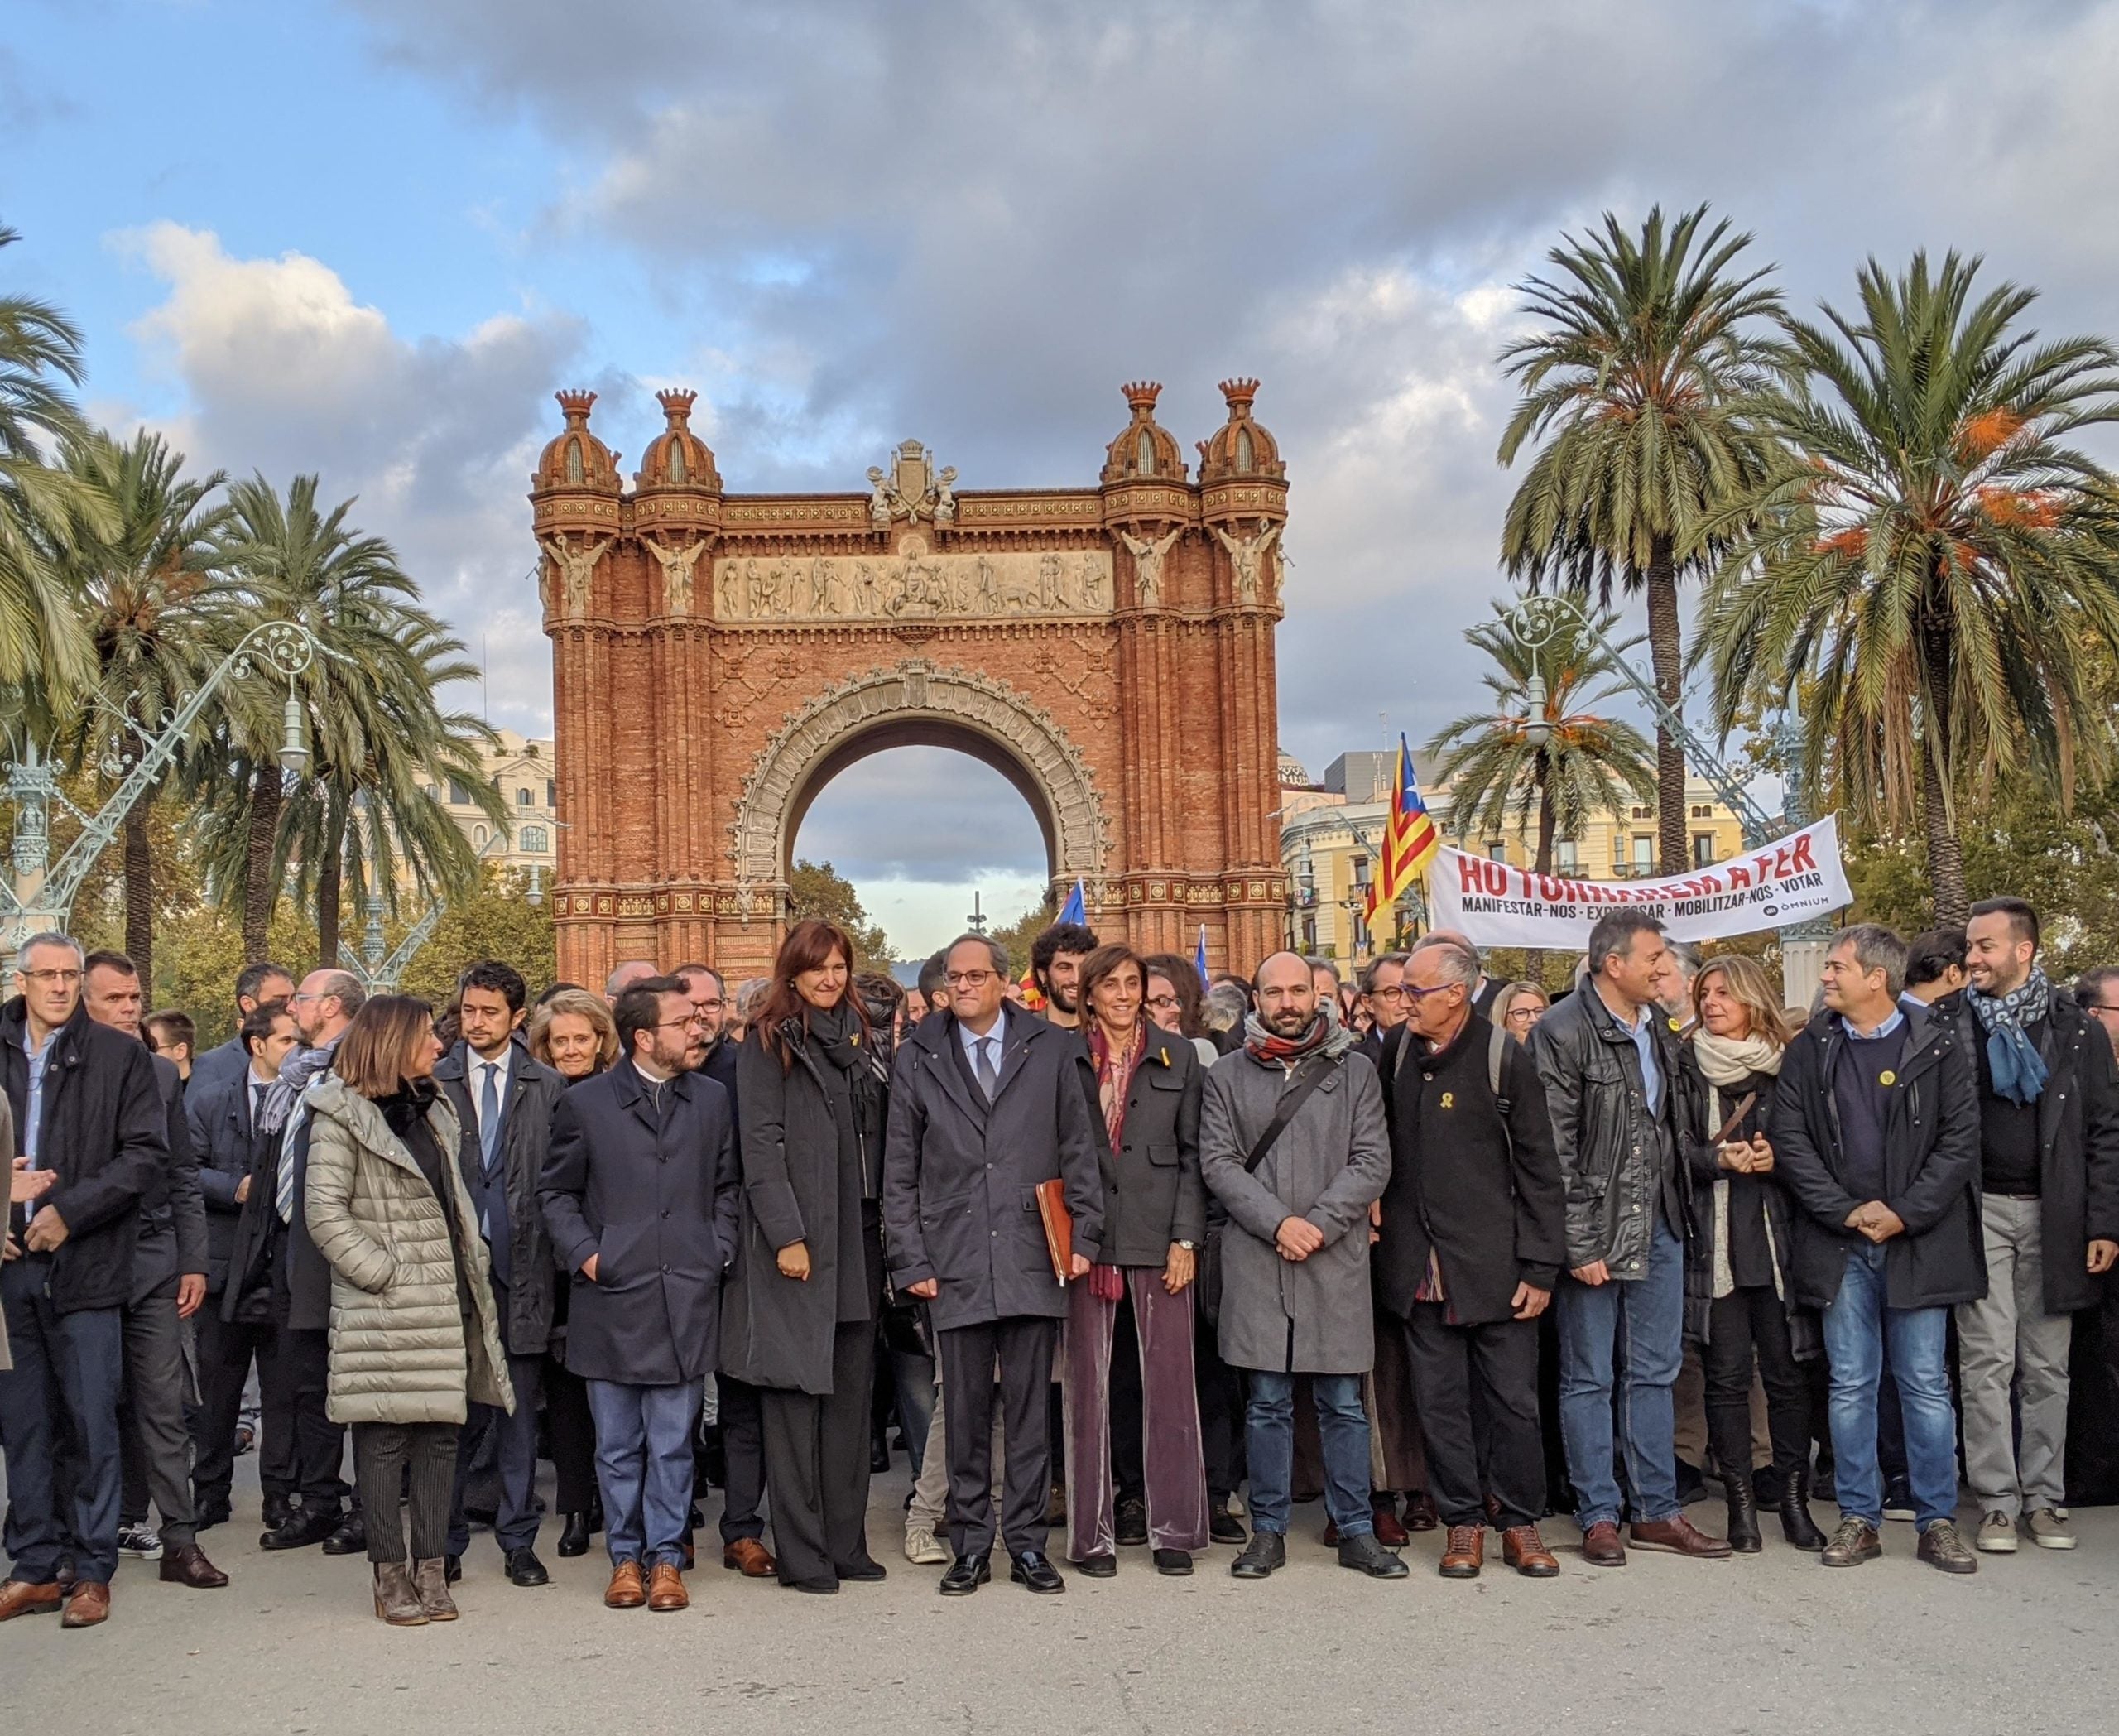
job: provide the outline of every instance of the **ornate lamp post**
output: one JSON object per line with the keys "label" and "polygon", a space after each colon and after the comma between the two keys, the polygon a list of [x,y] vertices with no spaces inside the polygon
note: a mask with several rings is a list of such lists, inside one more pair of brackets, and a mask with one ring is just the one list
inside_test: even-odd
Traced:
{"label": "ornate lamp post", "polygon": [[[362,981],[365,993],[370,996],[396,993],[404,969],[434,935],[448,906],[445,902],[435,902],[401,938],[395,950],[388,949],[383,926],[384,901],[380,891],[370,890],[363,902],[365,921],[358,962],[346,963],[342,966]],[[541,868],[533,864],[526,897],[533,907],[543,905]],[[478,861],[507,841],[506,833],[497,830],[477,852]]]}
{"label": "ornate lamp post", "polygon": [[[25,734],[2,786],[15,809],[10,885],[0,887],[0,953],[11,968],[23,940],[34,933],[65,930],[88,870],[118,833],[126,815],[166,769],[225,681],[262,670],[288,684],[278,762],[284,774],[299,777],[310,760],[295,682],[322,650],[310,630],[297,622],[272,620],[252,629],[179,706],[155,719],[156,729],[127,717],[123,724],[137,740],[105,763],[123,781],[94,815],[76,806],[59,787],[57,766]],[[83,830],[55,864],[50,857],[50,822],[55,802],[79,820]]]}
{"label": "ornate lamp post", "polygon": [[[1588,613],[1565,594],[1543,594],[1527,598],[1505,616],[1516,640],[1534,653],[1533,671],[1526,688],[1526,738],[1533,748],[1543,748],[1552,730],[1545,714],[1547,692],[1544,679],[1535,666],[1535,653],[1551,641],[1570,619],[1608,654],[1613,670],[1646,705],[1660,728],[1678,742],[1689,765],[1695,767],[1739,819],[1747,849],[1761,846],[1775,834],[1776,823],[1752,801],[1742,780],[1662,698],[1654,685],[1601,632]],[[1828,922],[1815,919],[1780,929],[1785,993],[1790,1004],[1807,1005],[1815,995],[1831,931]],[[1785,763],[1783,812],[1776,825],[1779,831],[1794,830],[1807,821],[1801,788],[1804,772],[1800,723],[1792,713],[1784,716],[1775,735]]]}

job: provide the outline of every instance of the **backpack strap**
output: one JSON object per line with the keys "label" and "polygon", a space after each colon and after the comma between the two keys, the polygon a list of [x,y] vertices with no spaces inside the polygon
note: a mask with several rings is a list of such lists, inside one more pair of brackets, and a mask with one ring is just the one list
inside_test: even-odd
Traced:
{"label": "backpack strap", "polygon": [[1501,1088],[1506,1044],[1511,1041],[1506,1031],[1497,1024],[1491,1028],[1487,1068],[1490,1089],[1498,1112],[1505,1122],[1511,1111],[1510,1101]]}

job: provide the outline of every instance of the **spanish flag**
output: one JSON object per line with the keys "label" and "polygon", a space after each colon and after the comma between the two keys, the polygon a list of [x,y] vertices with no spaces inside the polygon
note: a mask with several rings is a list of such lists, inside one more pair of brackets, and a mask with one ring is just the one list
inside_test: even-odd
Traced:
{"label": "spanish flag", "polygon": [[1416,882],[1439,850],[1439,835],[1418,789],[1412,753],[1401,733],[1391,810],[1380,861],[1372,882],[1367,921],[1371,933],[1381,945],[1391,908],[1405,890]]}

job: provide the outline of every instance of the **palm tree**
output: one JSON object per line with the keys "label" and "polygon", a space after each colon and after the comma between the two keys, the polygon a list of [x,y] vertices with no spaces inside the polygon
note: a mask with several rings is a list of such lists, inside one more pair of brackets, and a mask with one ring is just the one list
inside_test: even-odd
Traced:
{"label": "palm tree", "polygon": [[[70,439],[62,453],[65,470],[107,506],[108,525],[81,525],[67,560],[90,633],[98,671],[92,704],[79,714],[71,743],[77,764],[96,760],[115,726],[120,742],[137,753],[140,738],[157,733],[160,718],[180,706],[213,661],[215,542],[226,509],[208,504],[225,477],[185,478],[183,455],[171,450],[160,435],[142,431],[124,444],[99,430]],[[122,831],[127,950],[151,988],[154,885],[147,831],[151,790],[127,813]]]}
{"label": "palm tree", "polygon": [[1923,252],[1896,278],[1872,258],[1859,274],[1857,315],[1824,307],[1823,322],[1787,321],[1793,349],[1789,382],[1762,410],[1790,457],[1734,512],[1753,527],[1735,546],[1711,589],[1699,634],[1725,729],[1748,698],[1804,700],[1813,765],[1858,819],[1895,827],[1917,812],[1924,831],[1937,922],[1963,923],[1968,909],[1957,805],[1976,772],[2030,771],[2070,797],[2077,770],[2111,762],[2112,726],[2092,690],[2096,666],[2119,650],[2119,521],[2108,477],[2067,438],[2087,426],[2119,420],[2119,350],[2093,337],[2042,341],[2020,322],[2035,293],[2005,282],[1974,300],[1979,261],[1948,253],[1936,270]]}
{"label": "palm tree", "polygon": [[[60,565],[79,524],[108,529],[108,510],[77,479],[46,460],[49,448],[79,435],[84,428],[68,389],[81,379],[80,332],[50,304],[23,296],[0,296],[0,684],[31,695],[41,718],[62,717],[94,676],[94,660],[84,623],[76,610]],[[0,224],[0,248],[19,240],[18,232]]]}
{"label": "palm tree", "polygon": [[[1615,579],[1629,593],[1646,590],[1651,663],[1660,697],[1674,712],[1682,708],[1682,649],[1677,580],[1712,569],[1730,500],[1752,489],[1770,468],[1771,450],[1746,404],[1769,377],[1778,353],[1771,322],[1781,309],[1769,266],[1750,271],[1737,264],[1752,238],[1731,233],[1726,219],[1708,228],[1704,204],[1666,224],[1660,207],[1651,209],[1636,238],[1607,211],[1600,233],[1565,241],[1548,254],[1558,280],[1532,277],[1522,285],[1526,309],[1545,329],[1508,344],[1500,360],[1522,393],[1498,448],[1500,462],[1511,465],[1527,440],[1548,435],[1510,503],[1502,536],[1504,565],[1535,588],[1548,579],[1609,604]],[[1685,861],[1684,763],[1678,743],[1658,729],[1659,844],[1665,872],[1679,871]]]}
{"label": "palm tree", "polygon": [[315,476],[296,476],[284,499],[262,475],[233,485],[221,557],[243,577],[258,618],[296,618],[308,626],[324,649],[300,681],[314,759],[312,779],[289,796],[273,756],[280,728],[277,696],[252,693],[232,707],[203,844],[216,885],[242,887],[246,955],[261,957],[271,911],[291,862],[300,896],[317,897],[321,955],[337,962],[340,902],[357,805],[368,812],[361,856],[393,908],[397,897],[394,864],[401,853],[421,891],[456,892],[476,881],[472,854],[432,801],[411,780],[415,768],[444,781],[454,770],[498,824],[505,815],[500,798],[476,772],[477,748],[492,738],[478,720],[441,709],[438,689],[477,676],[459,642],[418,603],[418,589],[385,540],[358,532],[347,523],[353,500],[322,511]]}
{"label": "palm tree", "polygon": [[[1653,799],[1657,781],[1648,742],[1632,724],[1588,709],[1624,690],[1617,660],[1641,643],[1638,637],[1608,649],[1571,617],[1535,652],[1516,637],[1507,620],[1508,605],[1497,603],[1496,620],[1474,625],[1463,636],[1497,666],[1482,678],[1496,700],[1495,710],[1466,714],[1446,724],[1426,743],[1426,752],[1439,756],[1438,775],[1449,785],[1451,829],[1462,837],[1535,829],[1535,869],[1550,874],[1556,838],[1578,836],[1593,820],[1617,811],[1628,796],[1645,804]],[[1543,741],[1533,740],[1530,685],[1536,675],[1545,682]],[[1596,620],[1597,631],[1607,636],[1616,620],[1607,611]]]}

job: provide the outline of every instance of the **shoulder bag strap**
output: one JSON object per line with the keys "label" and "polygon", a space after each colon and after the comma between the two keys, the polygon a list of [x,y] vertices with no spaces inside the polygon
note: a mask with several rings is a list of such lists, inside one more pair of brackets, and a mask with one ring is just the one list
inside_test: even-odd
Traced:
{"label": "shoulder bag strap", "polygon": [[1254,1173],[1308,1097],[1340,1061],[1335,1057],[1313,1063],[1301,1071],[1278,1100],[1274,1114],[1246,1159],[1244,1166],[1247,1173]]}

